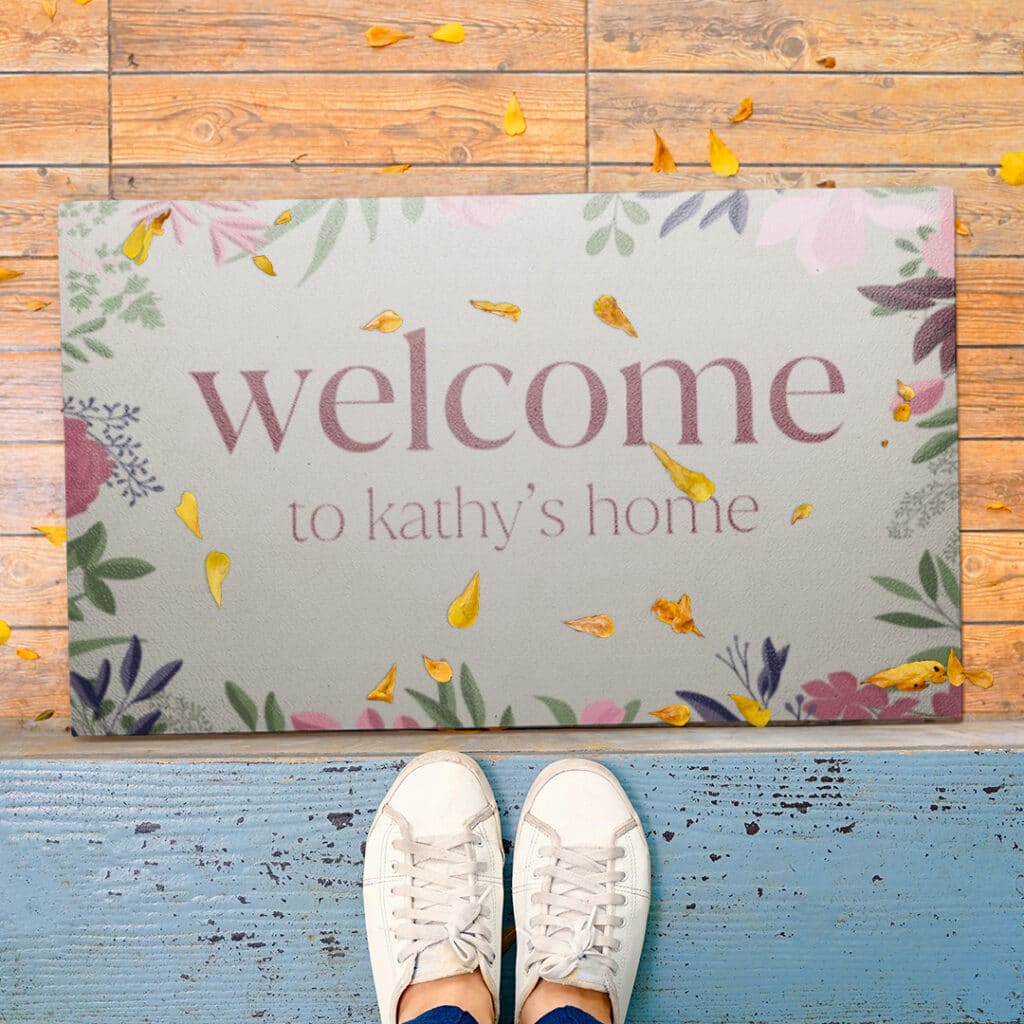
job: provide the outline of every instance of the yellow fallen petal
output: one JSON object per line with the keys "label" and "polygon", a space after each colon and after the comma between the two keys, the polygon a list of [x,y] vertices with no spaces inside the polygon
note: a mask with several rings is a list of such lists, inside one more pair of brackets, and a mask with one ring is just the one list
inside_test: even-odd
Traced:
{"label": "yellow fallen petal", "polygon": [[139,252],[134,261],[138,265],[144,264],[148,258],[149,253],[152,241],[156,233],[151,225],[145,228],[141,244],[139,248]]}
{"label": "yellow fallen petal", "polygon": [[660,447],[652,442],[647,442],[668,473],[673,482],[679,489],[694,501],[701,502],[708,500],[713,494],[715,490],[715,484],[708,478],[699,472],[690,470],[675,461]]}
{"label": "yellow fallen petal", "polygon": [[49,306],[50,302],[45,300],[37,299],[32,299],[27,302],[25,306],[26,310],[30,312],[37,312]]}
{"label": "yellow fallen petal", "polygon": [[947,680],[947,668],[937,661],[912,661],[875,673],[862,681],[884,688],[895,687],[901,690],[917,690],[925,688],[929,683],[941,684]]}
{"label": "yellow fallen petal", "polygon": [[84,6],[91,2],[91,0],[76,0],[76,1],[79,5]]}
{"label": "yellow fallen petal", "polygon": [[814,506],[808,503],[798,504],[794,510],[791,517],[791,526],[798,521],[808,518],[814,512]]}
{"label": "yellow fallen petal", "polygon": [[964,670],[964,674],[968,681],[980,688],[987,689],[992,687],[994,682],[992,674],[983,670]]}
{"label": "yellow fallen petal", "polygon": [[0,266],[0,282],[4,282],[22,276],[23,272]]}
{"label": "yellow fallen petal", "polygon": [[168,209],[150,221],[149,227],[152,233],[161,235],[164,234],[163,226],[167,219],[169,219],[172,213],[172,209]]}
{"label": "yellow fallen petal", "polygon": [[902,402],[897,406],[893,412],[893,419],[897,422],[906,422],[909,420],[911,413],[911,406],[906,402]]}
{"label": "yellow fallen petal", "polygon": [[384,333],[389,333],[393,332],[402,326],[403,320],[395,311],[388,309],[382,312],[363,325],[361,329],[368,331],[378,331]]}
{"label": "yellow fallen petal", "polygon": [[397,663],[393,663],[388,673],[384,676],[373,690],[367,695],[366,700],[381,701],[389,703],[393,703],[394,699],[394,691],[397,673]]}
{"label": "yellow fallen petal", "polygon": [[466,629],[472,626],[476,620],[479,609],[479,572],[476,572],[461,594],[453,600],[448,609],[448,621],[455,628]]}
{"label": "yellow fallen petal", "polygon": [[1013,512],[1012,508],[1003,502],[991,502],[986,505],[987,510]]}
{"label": "yellow fallen petal", "polygon": [[8,623],[4,620],[0,620],[0,645],[6,644],[11,636],[11,629]]}
{"label": "yellow fallen petal", "polygon": [[497,303],[481,300],[470,300],[471,305],[476,309],[494,314],[503,317],[518,321],[521,314],[521,309],[515,304],[502,302]]}
{"label": "yellow fallen petal", "polygon": [[677,703],[679,704],[671,704],[657,710],[649,712],[649,714],[660,719],[670,725],[675,726],[685,726],[690,719],[691,713],[691,709],[685,704]]}
{"label": "yellow fallen petal", "polygon": [[751,97],[744,97],[741,101],[740,105],[736,112],[730,119],[732,123],[740,123],[748,119],[753,114],[753,101]]}
{"label": "yellow fallen petal", "polygon": [[449,22],[441,26],[431,33],[431,38],[443,42],[456,44],[463,42],[465,38],[465,33],[463,25],[458,22]]}
{"label": "yellow fallen petal", "polygon": [[404,39],[412,38],[411,34],[403,33],[396,29],[381,25],[373,25],[364,32],[368,45],[375,48],[386,47]]}
{"label": "yellow fallen petal", "polygon": [[575,630],[600,638],[607,638],[612,636],[614,632],[614,623],[612,618],[606,615],[593,615],[571,620],[566,620],[564,624]]}
{"label": "yellow fallen petal", "polygon": [[56,12],[56,0],[41,0],[42,8],[51,21],[54,19]]}
{"label": "yellow fallen petal", "polygon": [[722,139],[717,135],[713,129],[709,129],[709,164],[714,173],[724,177],[732,176],[738,173],[740,166],[738,159]]}
{"label": "yellow fallen petal", "polygon": [[604,323],[612,327],[623,331],[636,339],[638,335],[634,327],[613,296],[609,295],[601,295],[594,303],[594,313]]}
{"label": "yellow fallen petal", "polygon": [[410,169],[411,164],[406,163],[404,164],[399,164],[391,165],[380,168],[379,173],[403,173]]}
{"label": "yellow fallen petal", "polygon": [[1011,152],[1005,154],[1002,158],[999,174],[1003,181],[1010,185],[1019,186],[1024,185],[1024,152]]}
{"label": "yellow fallen petal", "polygon": [[292,213],[290,209],[287,209],[280,213],[274,221],[274,225],[282,225],[290,222],[292,218]]}
{"label": "yellow fallen petal", "polygon": [[756,727],[763,727],[767,725],[771,717],[770,711],[766,708],[760,706],[756,700],[742,695],[728,694],[736,705],[741,714],[748,723]]}
{"label": "yellow fallen petal", "polygon": [[651,171],[656,173],[661,172],[672,173],[676,172],[677,167],[673,157],[667,146],[659,133],[655,129],[655,151],[651,167]]}
{"label": "yellow fallen petal", "polygon": [[192,492],[184,491],[182,495],[180,504],[175,509],[176,513],[186,525],[198,538],[202,539],[202,534],[199,526],[197,498]]}
{"label": "yellow fallen petal", "polygon": [[424,655],[422,657],[427,672],[433,680],[439,683],[449,683],[453,677],[453,670],[451,665],[445,660],[433,660]]}
{"label": "yellow fallen petal", "polygon": [[41,533],[55,546],[60,547],[66,543],[67,535],[67,530],[66,526],[36,526],[31,528]]}
{"label": "yellow fallen petal", "polygon": [[207,580],[210,592],[219,608],[222,604],[222,584],[230,569],[230,559],[228,555],[222,552],[212,551],[206,557],[205,567]]}
{"label": "yellow fallen petal", "polygon": [[700,637],[705,636],[696,626],[693,617],[691,607],[691,600],[689,594],[683,594],[676,606],[676,617],[672,624],[675,632],[680,633],[693,633]]}
{"label": "yellow fallen petal", "polygon": [[41,657],[35,650],[28,648],[17,648],[15,653],[17,657],[23,660],[37,660]]}
{"label": "yellow fallen petal", "polygon": [[897,392],[904,402],[910,402],[916,397],[916,393],[915,389],[908,385],[897,379]]}
{"label": "yellow fallen petal", "polygon": [[55,709],[48,709],[38,713],[34,718],[34,721],[39,722],[48,720],[53,717],[55,713]]}
{"label": "yellow fallen petal", "polygon": [[516,136],[524,134],[526,130],[526,122],[517,95],[513,92],[507,104],[504,119],[504,132],[510,136]]}
{"label": "yellow fallen petal", "polygon": [[820,66],[827,69],[834,69],[836,66],[836,59],[832,56],[827,56],[817,60],[816,63]]}
{"label": "yellow fallen petal", "polygon": [[266,255],[254,255],[252,260],[256,267],[269,276],[277,276],[271,261]]}
{"label": "yellow fallen petal", "polygon": [[971,230],[970,225],[959,218],[955,218],[954,223],[954,230],[957,235],[965,237],[970,237],[972,233]]}
{"label": "yellow fallen petal", "polygon": [[963,666],[960,660],[955,654],[955,650],[951,647],[949,651],[947,663],[947,676],[950,684],[957,687],[961,686],[964,680],[964,675]]}

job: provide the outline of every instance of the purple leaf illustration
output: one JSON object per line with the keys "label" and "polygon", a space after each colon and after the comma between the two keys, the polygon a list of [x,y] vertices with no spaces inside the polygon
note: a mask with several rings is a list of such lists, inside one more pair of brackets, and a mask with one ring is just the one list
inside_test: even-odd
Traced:
{"label": "purple leaf illustration", "polygon": [[694,193],[667,216],[659,232],[659,237],[663,238],[674,229],[691,218],[699,211],[704,199],[704,193]]}
{"label": "purple leaf illustration", "polygon": [[137,703],[150,698],[164,689],[178,672],[181,669],[183,662],[180,658],[164,665],[155,672],[145,684],[131,703]]}
{"label": "purple leaf illustration", "polygon": [[913,361],[920,364],[936,347],[942,346],[940,353],[940,365],[943,372],[947,372],[955,365],[956,353],[956,306],[948,305],[931,314],[921,325],[915,335],[913,350]]}
{"label": "purple leaf illustration", "polygon": [[136,722],[130,731],[129,735],[149,735],[156,723],[163,713],[159,709],[148,713]]}
{"label": "purple leaf illustration", "polygon": [[924,294],[918,292],[911,286],[912,282],[904,282],[898,285],[886,285],[864,286],[859,287],[858,291],[871,301],[884,308],[903,310],[914,310],[927,309],[934,305],[933,299]]}
{"label": "purple leaf illustration", "polygon": [[98,716],[100,712],[100,703],[90,681],[75,671],[70,672],[70,684],[80,701],[92,710]]}
{"label": "purple leaf illustration", "polygon": [[739,717],[713,698],[690,691],[675,691],[678,697],[689,704],[700,713],[704,721],[710,722],[715,721],[727,721],[740,722]]}
{"label": "purple leaf illustration", "polygon": [[121,682],[126,694],[130,692],[137,678],[141,662],[142,654],[141,645],[137,636],[133,635],[130,640],[128,647],[121,664],[120,671]]}
{"label": "purple leaf illustration", "polygon": [[699,228],[703,230],[729,211],[730,204],[732,200],[731,195],[712,207],[704,216],[700,221]]}
{"label": "purple leaf illustration", "polygon": [[788,656],[789,644],[777,651],[770,638],[765,638],[762,651],[764,664],[758,678],[758,689],[762,702],[766,704],[777,691],[781,680],[781,674]]}
{"label": "purple leaf illustration", "polygon": [[749,210],[749,199],[744,191],[736,191],[733,195],[729,208],[729,219],[732,226],[737,234],[742,234],[746,226]]}
{"label": "purple leaf illustration", "polygon": [[925,276],[906,281],[897,287],[909,289],[919,295],[937,299],[948,299],[954,297],[954,279],[950,277],[942,277],[938,276],[930,277]]}

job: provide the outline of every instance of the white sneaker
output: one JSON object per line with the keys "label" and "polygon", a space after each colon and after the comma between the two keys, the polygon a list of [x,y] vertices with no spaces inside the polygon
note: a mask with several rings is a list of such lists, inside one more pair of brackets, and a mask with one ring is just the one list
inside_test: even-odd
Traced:
{"label": "white sneaker", "polygon": [[648,847],[641,822],[620,784],[606,768],[592,761],[567,759],[551,764],[537,778],[525,800],[515,842],[512,895],[517,932],[517,988],[515,1020],[518,1024],[523,1004],[541,979],[569,986],[606,992],[610,1000],[613,1024],[621,1024],[625,1020],[643,944],[650,901],[650,872]]}
{"label": "white sneaker", "polygon": [[499,956],[503,898],[503,852],[498,811],[487,780],[475,762],[461,753],[441,751],[418,756],[404,768],[384,799],[369,830],[365,851],[363,891],[366,929],[377,998],[383,1024],[395,1024],[400,995],[411,984],[480,971],[492,995],[497,1015],[500,971]]}

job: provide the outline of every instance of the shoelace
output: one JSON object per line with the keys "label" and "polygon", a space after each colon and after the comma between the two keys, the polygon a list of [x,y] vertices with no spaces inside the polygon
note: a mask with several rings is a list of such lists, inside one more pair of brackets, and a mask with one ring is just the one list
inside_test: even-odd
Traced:
{"label": "shoelace", "polygon": [[395,886],[393,892],[408,902],[394,911],[398,921],[395,930],[396,937],[406,941],[398,951],[399,961],[404,961],[441,942],[448,942],[458,958],[467,967],[480,960],[491,964],[496,957],[491,933],[484,920],[488,914],[482,903],[484,888],[476,879],[483,865],[476,859],[474,850],[484,843],[478,836],[468,832],[460,835],[419,839],[403,838],[394,840],[393,849],[406,858],[395,865],[396,872],[409,878],[407,884]]}
{"label": "shoelace", "polygon": [[544,908],[530,919],[532,949],[526,960],[527,971],[538,964],[542,978],[554,981],[566,978],[585,961],[615,971],[616,967],[610,955],[620,948],[620,942],[611,932],[625,922],[610,909],[625,903],[625,896],[614,891],[614,884],[625,879],[625,872],[611,869],[611,862],[625,855],[621,847],[574,849],[557,846],[539,848],[538,854],[545,862],[533,871],[537,877],[550,878],[550,883],[532,896],[532,902]]}

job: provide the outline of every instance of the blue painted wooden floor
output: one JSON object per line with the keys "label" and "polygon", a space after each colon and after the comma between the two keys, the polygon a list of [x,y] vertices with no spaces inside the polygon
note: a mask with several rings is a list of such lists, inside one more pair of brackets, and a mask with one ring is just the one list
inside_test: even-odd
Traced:
{"label": "blue painted wooden floor", "polygon": [[[964,753],[609,758],[647,825],[653,853],[654,895],[649,937],[630,1016],[630,1024],[695,1022],[1006,1023],[1024,1020],[1024,819],[1020,753]],[[267,1024],[377,1020],[361,926],[361,843],[375,807],[400,763],[350,760],[312,763],[0,762],[0,1021],[105,1024],[262,1021]],[[506,837],[513,836],[519,803],[544,758],[513,757],[483,762],[505,814]]]}

